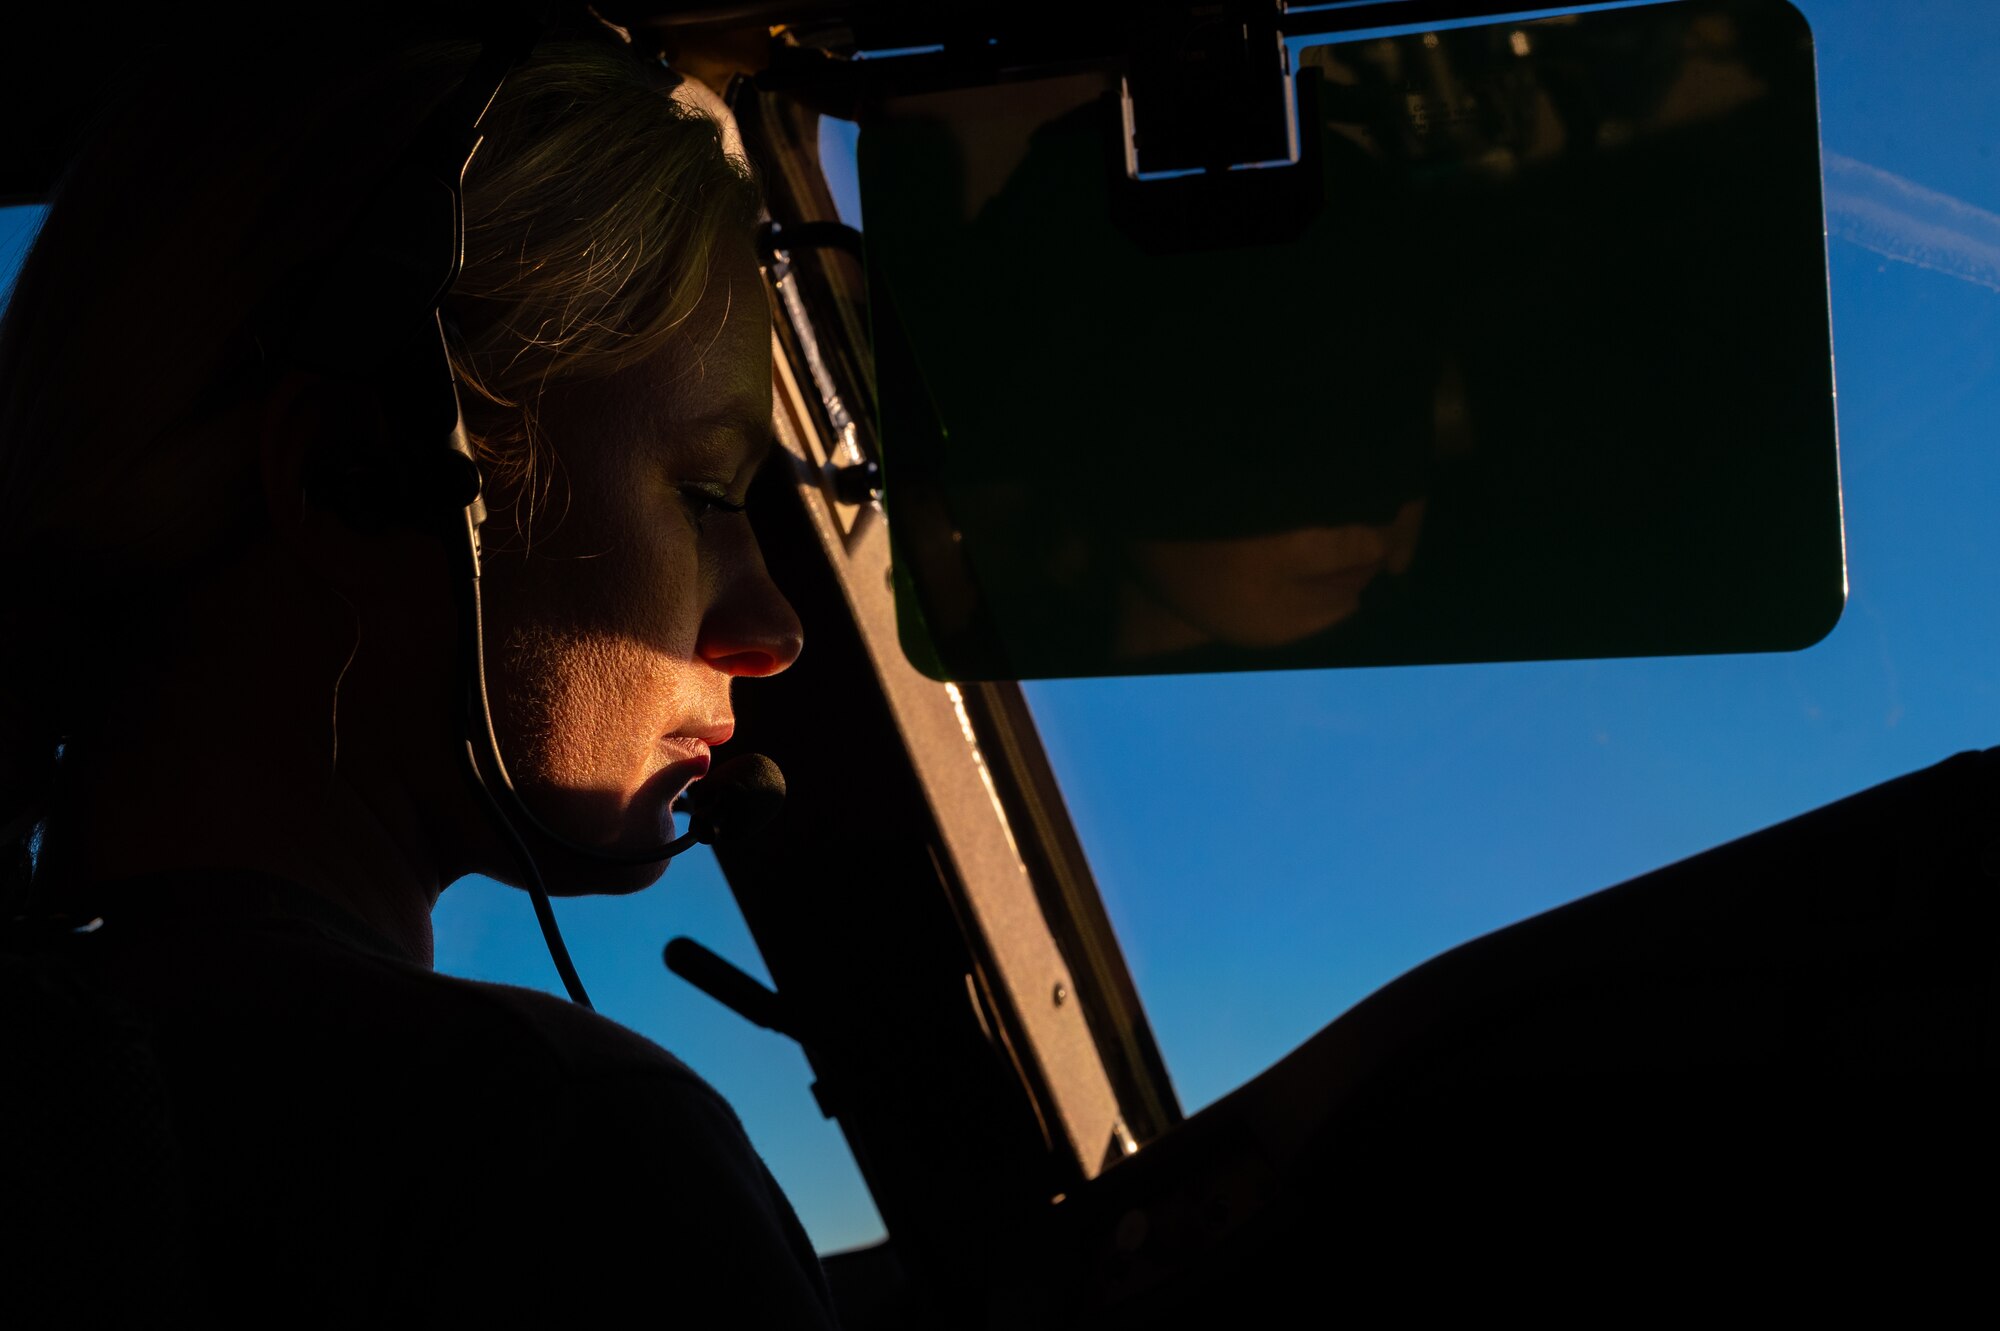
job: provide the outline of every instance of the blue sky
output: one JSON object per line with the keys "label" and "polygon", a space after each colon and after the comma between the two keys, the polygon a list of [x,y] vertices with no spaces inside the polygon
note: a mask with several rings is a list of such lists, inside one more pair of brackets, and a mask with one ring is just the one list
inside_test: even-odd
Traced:
{"label": "blue sky", "polygon": [[[1964,749],[2000,743],[2000,452],[1992,432],[2000,417],[2000,7],[1983,0],[1806,0],[1819,55],[1851,602],[1839,627],[1812,650],[1784,655],[1043,683],[1028,692],[1184,1105],[1193,1110],[1246,1080],[1381,983],[1457,942]],[[635,897],[557,903],[568,939],[599,1008],[679,1053],[729,1097],[823,1250],[879,1236],[879,1223],[837,1131],[811,1103],[806,1064],[787,1040],[743,1023],[665,973],[658,954],[667,937],[687,933],[761,976],[757,953],[710,859],[682,858],[658,887]],[[472,879],[447,892],[436,915],[440,969],[559,991],[524,897]],[[0,209],[0,275],[8,272],[33,215]]]}
{"label": "blue sky", "polygon": [[2000,742],[2000,542],[1991,505],[2000,492],[2000,386],[1992,375],[2000,283],[2000,190],[1992,159],[2000,108],[1991,77],[2000,49],[2000,6],[1805,3],[1818,43],[1829,186],[1830,260],[1852,597],[1840,626],[1820,645],[1798,654],[1032,684],[1037,716],[1184,1102],[1195,1107],[1238,1085],[1382,982],[1455,943],[1968,747]]}

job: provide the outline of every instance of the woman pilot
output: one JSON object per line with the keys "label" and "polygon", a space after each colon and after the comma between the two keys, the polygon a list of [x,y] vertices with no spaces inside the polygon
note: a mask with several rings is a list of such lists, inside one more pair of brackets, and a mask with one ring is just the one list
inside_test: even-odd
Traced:
{"label": "woman pilot", "polygon": [[[479,54],[477,41],[403,41],[361,24],[289,44],[265,29],[273,57],[246,64],[238,40],[152,56],[76,157],[14,289],[0,338],[0,780],[12,916],[99,923],[33,962],[37,994],[60,990],[122,1044],[52,1043],[7,1022],[14,1067],[48,1073],[9,1098],[26,1142],[9,1164],[9,1306],[51,1289],[74,1318],[132,1309],[347,1323],[441,1313],[581,1320],[633,1311],[758,1327],[831,1326],[830,1301],[808,1240],[724,1102],[672,1056],[618,1025],[550,996],[434,974],[429,911],[451,882],[475,873],[526,886],[507,832],[467,778],[449,534],[367,510],[370,446],[396,431],[377,386],[288,356],[380,179]],[[672,804],[730,735],[732,685],[784,670],[800,652],[801,625],[766,572],[742,505],[770,439],[770,317],[752,245],[758,194],[712,120],[672,97],[626,48],[580,35],[541,42],[507,77],[464,181],[464,263],[441,308],[469,437],[484,478],[484,633],[493,728],[523,802],[559,839],[536,842],[540,871],[554,893],[630,893],[656,880]],[[9,936],[10,994],[36,950]],[[562,841],[638,863],[563,852]]]}

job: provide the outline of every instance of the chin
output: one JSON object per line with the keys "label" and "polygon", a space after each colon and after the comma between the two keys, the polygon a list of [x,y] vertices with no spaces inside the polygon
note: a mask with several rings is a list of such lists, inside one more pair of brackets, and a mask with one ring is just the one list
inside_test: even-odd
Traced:
{"label": "chin", "polygon": [[[668,870],[671,861],[662,859],[635,864],[606,863],[556,846],[548,846],[546,859],[538,848],[538,858],[550,895],[623,895],[638,892],[658,882]],[[666,804],[643,797],[627,810],[625,825],[615,836],[595,837],[583,844],[620,852],[641,852],[675,839],[674,822]]]}
{"label": "chin", "polygon": [[[669,801],[663,791],[643,790],[622,800],[605,792],[546,789],[523,794],[530,811],[552,830],[580,846],[624,853],[643,851],[672,840],[675,834]],[[570,848],[531,827],[520,829],[550,896],[623,895],[639,892],[657,882],[669,867],[666,858],[633,864],[606,862]],[[526,873],[511,863],[507,880],[525,886]]]}
{"label": "chin", "polygon": [[596,895],[622,896],[638,892],[655,884],[666,874],[670,863],[664,861],[635,865],[600,864],[565,852],[553,852],[546,856],[537,855],[537,863],[542,872],[546,889],[552,897],[572,897]]}

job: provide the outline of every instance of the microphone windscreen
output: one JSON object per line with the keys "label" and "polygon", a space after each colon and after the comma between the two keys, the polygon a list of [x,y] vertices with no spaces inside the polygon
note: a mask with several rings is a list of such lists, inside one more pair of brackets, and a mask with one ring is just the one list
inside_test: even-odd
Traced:
{"label": "microphone windscreen", "polygon": [[753,834],[768,825],[781,809],[787,792],[783,774],[775,762],[763,754],[745,752],[720,764],[704,779],[690,787],[685,797],[690,817],[690,827],[697,839],[705,843]]}

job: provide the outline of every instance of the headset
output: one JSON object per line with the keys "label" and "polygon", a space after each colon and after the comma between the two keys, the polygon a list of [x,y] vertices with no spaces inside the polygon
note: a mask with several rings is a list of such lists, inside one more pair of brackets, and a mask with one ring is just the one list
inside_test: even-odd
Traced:
{"label": "headset", "polygon": [[587,1009],[592,1006],[560,935],[540,868],[527,841],[530,833],[572,855],[612,865],[661,863],[697,845],[756,831],[775,816],[784,799],[784,777],[774,762],[760,754],[740,754],[722,763],[677,803],[689,813],[689,831],[666,843],[632,852],[584,846],[552,830],[533,814],[511,781],[494,727],[486,678],[480,571],[480,527],[486,517],[481,478],[464,422],[441,305],[458,277],[465,247],[462,178],[482,140],[481,125],[508,77],[553,27],[556,5],[495,6],[472,68],[417,131],[411,144],[360,212],[347,242],[325,270],[284,348],[283,360],[295,367],[351,378],[358,367],[380,394],[381,435],[348,451],[314,456],[302,481],[308,502],[360,531],[412,524],[437,529],[449,554],[463,692],[461,720],[467,776],[522,869],[545,943],[571,1000]]}

